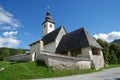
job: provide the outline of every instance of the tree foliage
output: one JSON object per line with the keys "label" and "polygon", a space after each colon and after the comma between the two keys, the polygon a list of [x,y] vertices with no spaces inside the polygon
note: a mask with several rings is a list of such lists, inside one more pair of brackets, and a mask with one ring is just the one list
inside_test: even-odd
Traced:
{"label": "tree foliage", "polygon": [[105,63],[109,63],[109,56],[108,58],[109,54],[109,44],[107,42],[100,39],[97,39],[97,42],[101,45],[103,49],[103,53],[105,61]]}
{"label": "tree foliage", "polygon": [[0,60],[3,60],[4,57],[6,57],[14,55],[21,54],[25,53],[26,49],[22,49],[20,48],[18,49],[10,48],[2,47],[4,48],[0,48]]}
{"label": "tree foliage", "polygon": [[105,61],[107,64],[114,64],[119,63],[120,65],[120,44],[118,43],[107,43],[107,42],[100,39],[97,39],[97,41],[103,48],[103,53]]}

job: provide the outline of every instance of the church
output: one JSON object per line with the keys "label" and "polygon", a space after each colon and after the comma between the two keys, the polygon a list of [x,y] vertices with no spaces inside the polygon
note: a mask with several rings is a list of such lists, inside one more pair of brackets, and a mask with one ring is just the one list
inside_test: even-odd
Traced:
{"label": "church", "polygon": [[98,65],[96,66],[103,67],[104,67],[104,60],[102,51],[102,47],[97,43],[95,39],[93,39],[93,37],[89,35],[89,34],[83,27],[69,33],[66,32],[68,31],[66,31],[64,26],[60,26],[59,28],[55,29],[55,24],[51,18],[51,15],[49,11],[46,14],[45,20],[42,24],[42,37],[41,39],[30,44],[30,54],[32,55],[32,59],[33,61],[37,59],[37,55],[41,53],[42,52],[48,52],[49,54],[53,54],[58,55],[56,54],[62,55],[69,56],[67,57],[82,58],[87,58],[93,61],[91,62]]}
{"label": "church", "polygon": [[14,60],[18,59],[19,60],[30,61],[41,60],[45,62],[47,66],[51,66],[56,68],[59,69],[83,69],[94,68],[96,69],[103,68],[105,63],[104,64],[104,59],[103,55],[102,48],[93,37],[89,35],[89,34],[83,27],[73,31],[69,33],[67,33],[64,26],[61,26],[56,29],[55,28],[55,22],[52,20],[51,15],[49,11],[47,11],[45,19],[42,24],[42,35],[41,39],[38,40],[34,42],[29,45],[30,47],[30,53],[28,54],[23,55],[18,57],[17,59],[14,55]]}

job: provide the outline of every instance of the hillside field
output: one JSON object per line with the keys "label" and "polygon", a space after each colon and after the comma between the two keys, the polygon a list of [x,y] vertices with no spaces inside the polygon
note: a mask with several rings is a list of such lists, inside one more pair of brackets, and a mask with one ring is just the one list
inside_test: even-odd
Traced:
{"label": "hillside field", "polygon": [[[26,80],[30,79],[43,78],[53,77],[68,76],[77,74],[81,74],[95,72],[97,71],[93,69],[81,70],[82,71],[78,70],[53,70],[53,69],[52,67],[48,67],[44,64],[45,63],[41,61],[25,62],[12,62],[0,61],[0,68],[4,68],[2,67],[6,68],[2,71],[0,71],[0,80],[24,80],[28,79]],[[113,65],[109,67],[117,67],[119,66],[120,68],[120,65],[115,65],[113,66]]]}

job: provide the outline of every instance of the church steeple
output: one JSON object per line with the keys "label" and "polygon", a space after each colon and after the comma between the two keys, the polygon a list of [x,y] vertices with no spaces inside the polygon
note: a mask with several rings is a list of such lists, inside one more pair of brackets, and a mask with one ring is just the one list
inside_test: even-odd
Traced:
{"label": "church steeple", "polygon": [[52,21],[51,16],[49,9],[46,14],[45,21],[41,24],[44,24],[46,22],[50,22],[54,24],[56,24]]}
{"label": "church steeple", "polygon": [[50,11],[48,9],[46,15],[45,20],[42,24],[42,36],[44,36],[49,33],[53,31],[55,29],[54,24],[56,24],[52,21]]}

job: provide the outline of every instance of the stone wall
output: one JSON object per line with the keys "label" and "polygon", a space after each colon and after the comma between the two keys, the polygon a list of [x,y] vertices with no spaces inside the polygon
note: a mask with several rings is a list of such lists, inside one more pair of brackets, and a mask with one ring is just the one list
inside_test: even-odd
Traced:
{"label": "stone wall", "polygon": [[30,54],[27,53],[25,54],[16,55],[4,58],[4,61],[30,61],[31,59],[30,58]]}
{"label": "stone wall", "polygon": [[40,55],[43,57],[41,58],[43,59],[39,58],[40,60],[44,60],[47,65],[47,66],[51,66],[55,68],[56,69],[74,69],[78,70],[91,68],[91,63],[90,59],[86,58],[77,58],[65,56],[56,54],[53,54],[45,52],[41,52]]}

